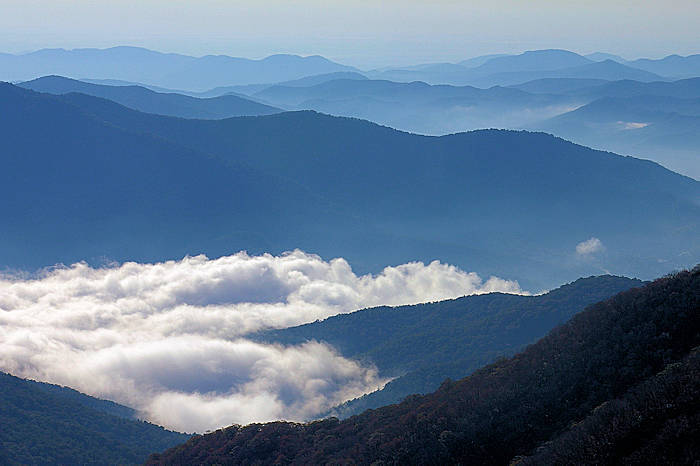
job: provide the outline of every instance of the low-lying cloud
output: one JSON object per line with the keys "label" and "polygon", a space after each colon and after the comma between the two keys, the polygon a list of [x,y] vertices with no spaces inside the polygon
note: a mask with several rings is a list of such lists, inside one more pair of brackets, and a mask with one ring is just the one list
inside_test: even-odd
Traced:
{"label": "low-lying cloud", "polygon": [[600,239],[592,237],[585,241],[578,243],[576,247],[576,253],[580,256],[590,256],[596,253],[600,252],[604,250],[604,246]]}
{"label": "low-lying cloud", "polygon": [[377,389],[385,383],[375,369],[343,357],[325,343],[311,342],[296,346],[267,345],[248,340],[244,335],[266,328],[283,328],[370,306],[411,304],[495,291],[520,293],[518,283],[493,277],[484,282],[478,275],[436,261],[426,265],[418,262],[385,268],[379,275],[356,276],[343,258],[326,261],[314,255],[296,251],[277,256],[250,256],[243,252],[213,260],[200,256],[154,264],[127,263],[113,267],[93,268],[84,263],[48,270],[32,279],[9,275],[0,278],[0,369],[15,375],[70,386],[92,395],[110,399],[138,408],[147,419],[181,431],[201,431],[231,424],[278,419],[305,420],[343,401]]}

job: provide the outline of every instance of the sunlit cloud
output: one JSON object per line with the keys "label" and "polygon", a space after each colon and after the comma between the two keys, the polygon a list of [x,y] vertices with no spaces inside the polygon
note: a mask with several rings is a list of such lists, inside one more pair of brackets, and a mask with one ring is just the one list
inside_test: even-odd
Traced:
{"label": "sunlit cloud", "polygon": [[492,277],[484,281],[479,276],[436,261],[426,265],[418,262],[385,268],[380,274],[357,276],[343,258],[326,261],[300,250],[278,256],[237,254],[216,259],[199,256],[153,264],[130,263],[95,269],[84,263],[44,271],[39,277],[5,276],[0,279],[0,369],[19,376],[70,386],[86,393],[136,407],[145,418],[182,431],[203,431],[226,425],[278,419],[306,420],[337,404],[381,387],[386,382],[373,367],[343,357],[325,343],[311,342],[294,347],[254,342],[245,336],[263,329],[288,327],[371,306],[417,303],[495,291],[521,293],[517,282]]}

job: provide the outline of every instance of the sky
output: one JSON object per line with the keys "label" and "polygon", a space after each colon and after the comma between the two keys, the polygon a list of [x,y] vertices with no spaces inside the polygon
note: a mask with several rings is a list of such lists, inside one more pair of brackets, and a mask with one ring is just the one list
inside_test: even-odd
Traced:
{"label": "sky", "polygon": [[450,0],[423,1],[409,0],[103,0],[0,0],[0,52],[20,53],[50,47],[74,48],[125,45],[141,46],[157,50],[195,55],[222,54],[252,58],[261,58],[274,53],[319,54],[338,61],[363,68],[429,62],[456,61],[488,53],[511,53],[544,48],[563,48],[583,53],[601,51],[619,54],[628,59],[642,57],[658,58],[673,53],[685,55],[700,52],[700,3],[696,0],[527,0],[492,0],[488,1]]}

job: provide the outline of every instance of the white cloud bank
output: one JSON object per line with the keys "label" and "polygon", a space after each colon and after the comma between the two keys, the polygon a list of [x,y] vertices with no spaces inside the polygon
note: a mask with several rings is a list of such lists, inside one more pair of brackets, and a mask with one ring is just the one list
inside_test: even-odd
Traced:
{"label": "white cloud bank", "polygon": [[596,253],[600,252],[604,250],[604,246],[600,239],[593,237],[585,241],[578,243],[576,247],[576,253],[580,256],[589,256]]}
{"label": "white cloud bank", "polygon": [[378,275],[356,276],[343,258],[326,262],[316,256],[297,251],[279,255],[250,256],[243,252],[213,260],[200,256],[154,264],[127,263],[109,268],[93,268],[83,263],[45,271],[40,277],[29,279],[13,276],[0,277],[0,369],[15,375],[70,386],[83,392],[129,405],[141,410],[148,419],[179,431],[202,431],[232,424],[279,419],[304,420],[343,401],[379,388],[384,382],[374,369],[342,357],[329,346],[316,342],[287,347],[251,342],[244,335],[265,328],[283,328],[370,306],[417,303],[495,291],[520,293],[518,283],[493,277],[484,282],[479,276],[436,261],[427,265],[417,262],[386,268]]}

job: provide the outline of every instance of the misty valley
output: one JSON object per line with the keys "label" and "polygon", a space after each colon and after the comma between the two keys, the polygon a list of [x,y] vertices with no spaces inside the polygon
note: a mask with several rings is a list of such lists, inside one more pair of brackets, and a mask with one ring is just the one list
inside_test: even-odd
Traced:
{"label": "misty valley", "polygon": [[[132,26],[143,39],[122,42],[166,45],[34,48],[35,40],[63,42],[40,35],[19,7],[6,10],[14,26],[0,20],[0,465],[563,465],[700,464],[700,54],[608,53],[560,40],[571,49],[527,46],[514,29],[510,39],[472,41],[479,54],[455,47],[426,61],[399,31],[385,40],[404,42],[391,53],[381,52],[380,33],[355,30],[356,44],[377,39],[377,50],[352,48],[337,17],[327,27],[307,25],[323,54],[265,53],[262,58],[172,52],[190,49],[182,41],[219,50],[218,39],[195,38],[196,17],[212,26],[231,13],[253,22],[273,9],[191,2],[158,11],[169,19],[182,16],[182,31],[149,35],[137,20]],[[65,23],[94,41],[108,34],[93,31],[98,23],[109,29],[107,6],[44,6],[47,32]],[[305,4],[311,16],[346,10],[347,20],[370,25],[376,8],[353,2],[352,11],[363,13],[360,22],[345,8]],[[280,49],[241,26],[236,47],[253,42],[271,52]],[[438,24],[465,7],[438,1],[431,9]],[[112,16],[130,9],[109,3]],[[605,38],[606,50],[624,49]]]}

